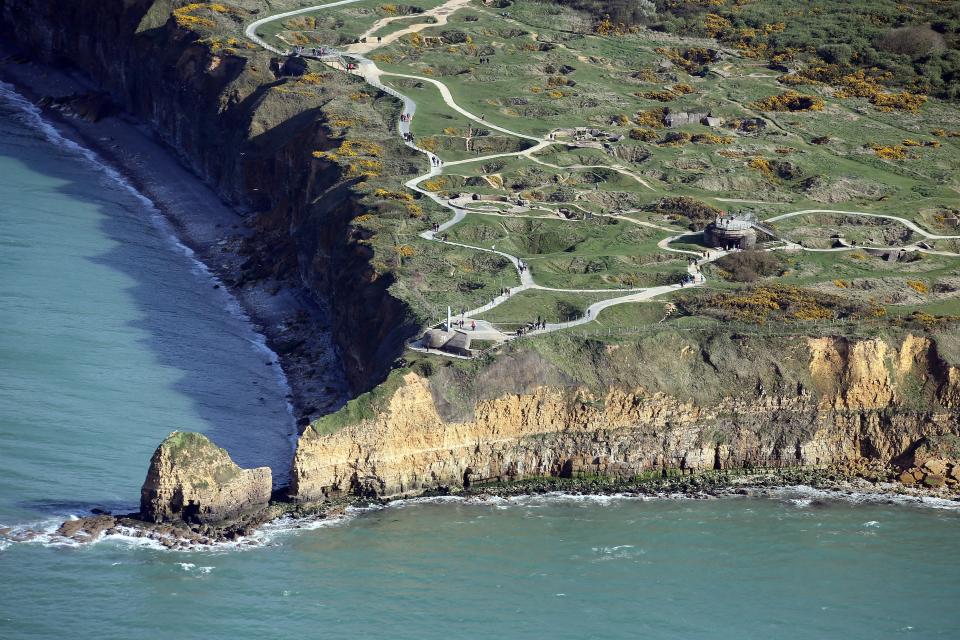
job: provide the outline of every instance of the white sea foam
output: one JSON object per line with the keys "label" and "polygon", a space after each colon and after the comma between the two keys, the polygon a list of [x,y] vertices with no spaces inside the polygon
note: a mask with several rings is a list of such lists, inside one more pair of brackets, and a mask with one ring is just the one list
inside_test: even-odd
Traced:
{"label": "white sea foam", "polygon": [[[770,495],[786,497],[791,501],[802,500],[812,500],[821,499],[843,501],[858,504],[895,504],[949,510],[960,510],[960,501],[927,496],[918,496],[893,493],[897,486],[889,485],[890,493],[852,490],[848,491],[815,488],[807,485],[795,485],[791,486],[769,489]],[[803,496],[797,499],[797,495]]]}

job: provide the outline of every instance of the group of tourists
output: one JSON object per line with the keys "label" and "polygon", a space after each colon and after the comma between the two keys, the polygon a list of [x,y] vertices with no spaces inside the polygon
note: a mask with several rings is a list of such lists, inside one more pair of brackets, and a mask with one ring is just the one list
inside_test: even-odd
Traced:
{"label": "group of tourists", "polygon": [[294,54],[316,57],[322,57],[332,53],[333,50],[327,47],[315,47],[307,48],[299,45],[294,47]]}
{"label": "group of tourists", "polygon": [[[464,329],[466,324],[465,319],[461,317],[460,319],[454,321],[453,323],[457,328]],[[476,331],[476,323],[474,320],[470,320],[470,331]]]}
{"label": "group of tourists", "polygon": [[438,223],[434,222],[433,224],[432,222],[431,228],[433,233],[438,233],[441,225]]}
{"label": "group of tourists", "polygon": [[414,137],[412,133],[408,132],[404,132],[403,135],[403,139],[408,142],[412,143],[414,141]]}
{"label": "group of tourists", "polygon": [[403,122],[408,122],[412,121],[412,114],[408,114],[404,113],[400,115],[400,121]]}
{"label": "group of tourists", "polygon": [[521,337],[533,331],[542,330],[546,329],[547,323],[542,318],[538,317],[535,322],[530,322],[525,325],[519,327],[516,331],[516,336]]}
{"label": "group of tourists", "polygon": [[432,166],[438,167],[442,167],[443,163],[441,159],[435,156],[431,155],[430,157]]}
{"label": "group of tourists", "polygon": [[482,64],[489,64],[490,62],[490,58],[488,57],[480,57],[479,59],[479,63]]}

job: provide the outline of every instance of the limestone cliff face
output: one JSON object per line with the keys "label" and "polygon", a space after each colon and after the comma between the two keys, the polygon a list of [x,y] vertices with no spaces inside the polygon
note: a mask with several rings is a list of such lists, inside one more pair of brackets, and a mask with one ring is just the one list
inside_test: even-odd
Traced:
{"label": "limestone cliff face", "polygon": [[226,451],[218,447],[201,434],[174,432],[163,441],[153,455],[147,476],[141,491],[141,516],[144,520],[156,522],[170,522],[181,521],[191,523],[218,524],[228,523],[261,513],[268,506],[272,489],[272,477],[270,468],[242,469],[233,462]]}
{"label": "limestone cliff face", "polygon": [[643,471],[662,468],[707,469],[752,466],[814,465],[867,459],[891,462],[907,456],[928,438],[956,435],[960,429],[956,408],[958,371],[941,363],[931,340],[910,335],[898,346],[882,340],[807,339],[808,374],[815,392],[802,388],[791,394],[766,395],[761,391],[699,404],[645,388],[610,388],[598,397],[584,388],[541,387],[532,392],[479,401],[469,422],[446,422],[436,408],[430,380],[411,373],[377,416],[326,436],[309,429],[300,439],[293,466],[292,497],[303,502],[319,501],[341,492],[393,495],[443,485],[460,485],[484,479],[505,479],[584,472],[631,476]]}

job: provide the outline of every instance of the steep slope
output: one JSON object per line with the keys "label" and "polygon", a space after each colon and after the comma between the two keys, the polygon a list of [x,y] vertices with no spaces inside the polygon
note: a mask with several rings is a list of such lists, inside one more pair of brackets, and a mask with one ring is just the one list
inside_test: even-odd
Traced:
{"label": "steep slope", "polygon": [[[638,384],[613,386],[597,391],[582,385],[546,385],[477,401],[468,420],[454,421],[443,418],[435,398],[442,395],[437,377],[427,379],[411,371],[376,414],[333,433],[321,433],[325,424],[322,420],[302,436],[295,456],[291,494],[297,501],[312,502],[345,492],[392,495],[445,485],[458,486],[478,481],[519,479],[532,476],[594,473],[630,477],[650,470],[673,469],[693,470],[830,464],[857,461],[903,462],[928,438],[960,434],[956,401],[958,368],[944,364],[930,339],[908,335],[899,344],[881,339],[799,338],[753,346],[782,356],[782,368],[753,388],[729,384],[697,399]],[[718,379],[735,380],[750,364],[708,349],[684,359],[689,374],[708,362]],[[651,379],[642,362],[635,362],[636,380]]]}
{"label": "steep slope", "polygon": [[[77,70],[110,93],[119,107],[146,123],[184,162],[237,210],[250,215],[255,230],[243,249],[249,257],[237,285],[271,275],[304,288],[318,301],[329,301],[333,332],[353,390],[364,391],[381,381],[414,328],[408,307],[389,294],[392,276],[370,279],[372,251],[355,237],[349,221],[364,212],[351,180],[336,164],[314,158],[313,151],[336,148],[340,141],[331,137],[324,106],[331,92],[342,90],[343,78],[318,79],[311,95],[290,101],[288,91],[280,95],[270,90],[279,85],[279,63],[266,51],[246,49],[234,51],[179,25],[171,11],[184,3],[168,0],[80,1],[54,4],[43,0],[0,0],[0,32],[25,55],[62,68]],[[241,33],[244,17],[227,13],[224,20],[234,20],[237,34]],[[236,2],[237,6],[257,7],[255,2]],[[369,339],[355,340],[358,332]]]}

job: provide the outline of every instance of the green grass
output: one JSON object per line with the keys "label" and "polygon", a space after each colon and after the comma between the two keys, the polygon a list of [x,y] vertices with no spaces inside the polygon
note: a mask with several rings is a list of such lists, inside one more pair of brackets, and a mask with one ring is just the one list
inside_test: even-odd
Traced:
{"label": "green grass", "polygon": [[659,250],[656,243],[667,233],[612,218],[598,218],[576,222],[553,220],[471,215],[449,232],[452,240],[476,246],[493,247],[521,257],[528,262],[538,284],[563,289],[624,289],[665,283],[686,270],[686,257]]}
{"label": "green grass", "polygon": [[[551,147],[537,154],[540,160],[566,168],[556,169],[515,157],[445,167],[449,192],[518,195],[545,199],[542,206],[551,211],[566,207],[599,213],[637,209],[628,216],[682,232],[684,223],[642,210],[664,195],[688,195],[733,213],[750,213],[761,219],[804,208],[844,209],[893,214],[917,221],[934,233],[956,233],[937,221],[938,210],[960,206],[960,138],[933,137],[933,128],[960,129],[956,107],[932,100],[917,113],[882,113],[862,99],[838,99],[825,94],[825,111],[804,113],[758,113],[752,102],[788,90],[774,78],[750,78],[749,73],[771,73],[758,61],[731,56],[719,64],[729,76],[691,77],[679,68],[661,69],[657,46],[678,46],[677,38],[648,31],[605,38],[578,32],[577,13],[545,2],[512,4],[509,19],[477,3],[450,16],[450,24],[424,29],[423,37],[463,32],[470,40],[418,47],[407,37],[371,53],[383,70],[428,77],[445,83],[461,106],[501,126],[538,137],[557,127],[586,126],[628,136],[638,111],[656,108],[709,110],[725,120],[761,116],[769,125],[757,135],[743,135],[732,127],[712,129],[697,124],[681,128],[688,133],[732,136],[733,142],[664,145],[663,136],[676,130],[657,128],[655,142],[626,139],[606,149]],[[555,220],[530,221],[473,214],[449,232],[452,240],[501,249],[528,261],[539,284],[560,288],[611,289],[660,284],[684,273],[686,257],[661,251],[655,243],[670,232],[646,229],[623,221],[616,225]],[[444,249],[415,237],[424,222],[377,226],[374,242],[387,257],[393,245],[410,244],[417,255],[386,266],[399,275],[392,291],[410,302],[424,318],[442,314],[447,306],[471,309],[517,281],[510,265],[479,264],[469,250]],[[957,272],[957,259],[926,257],[920,264],[890,266],[872,258],[858,262],[845,253],[783,255],[785,283],[809,286],[845,279],[906,277],[932,281]],[[385,81],[419,102],[412,130],[419,140],[435,138],[440,156],[449,162],[477,157],[464,146],[465,130],[477,127],[445,105],[434,85],[386,77]],[[806,216],[776,224],[788,237],[826,243],[834,226],[859,243],[879,241],[874,230],[850,220]],[[340,36],[363,30],[384,14],[381,2],[365,2],[322,13],[332,19],[348,21]],[[941,142],[941,147],[909,147],[906,161],[879,159],[868,144],[897,145],[907,139]],[[694,93],[663,103],[642,95],[681,83],[692,85]],[[636,323],[645,305],[629,305],[605,311],[607,322]],[[653,191],[626,176],[606,170],[570,169],[572,165],[621,165],[651,183]],[[513,152],[528,144],[499,134],[486,137],[498,151]],[[778,169],[771,175],[749,166],[754,158],[764,158]],[[503,179],[503,188],[477,181],[470,179],[495,173]],[[719,279],[708,268],[711,289],[739,286]],[[383,28],[385,34],[417,20],[413,15]],[[572,79],[574,86],[549,86],[550,77]],[[922,308],[951,309],[951,303],[931,301]],[[447,215],[426,204],[431,218],[441,220]],[[558,301],[545,299],[531,307],[543,310]],[[694,239],[673,246],[698,250]],[[940,241],[937,248],[953,249],[959,243]],[[711,41],[689,40],[690,45],[712,46]],[[820,93],[817,87],[799,87],[800,92]],[[479,55],[491,58],[491,64],[479,64]],[[563,92],[563,97],[550,97],[551,88]],[[442,2],[429,0],[424,10]],[[829,144],[812,143],[825,136]]]}
{"label": "green grass", "polygon": [[578,294],[537,290],[529,290],[514,295],[507,301],[480,316],[505,330],[512,330],[519,326],[534,321],[539,317],[549,322],[562,322],[578,318],[583,315],[590,304],[616,296],[619,294]]}
{"label": "green grass", "polygon": [[392,288],[392,292],[414,302],[418,308],[425,311],[424,318],[430,324],[445,316],[448,305],[455,310],[476,308],[494,299],[502,287],[511,287],[519,284],[519,277],[513,265],[504,258],[491,253],[474,251],[419,239],[414,246],[418,252],[415,258],[405,261],[398,271],[401,276]]}
{"label": "green grass", "polygon": [[[398,6],[403,3],[389,3],[382,0],[365,0],[360,2],[302,14],[287,19],[267,23],[258,29],[258,35],[282,48],[287,46],[287,42],[277,36],[285,36],[287,40],[294,42],[290,35],[294,32],[301,33],[310,39],[311,43],[330,46],[351,42],[375,24],[380,19],[397,15],[382,9],[386,5]],[[411,15],[400,20],[389,23],[379,32],[380,37],[386,35],[394,30],[408,26],[417,16]],[[412,4],[424,10],[430,9],[443,4],[444,0],[423,0]],[[305,19],[317,21],[316,28],[310,30],[304,22]],[[301,5],[286,10],[300,8]]]}
{"label": "green grass", "polygon": [[402,383],[402,378],[410,371],[403,369],[393,369],[385,381],[370,391],[359,395],[351,400],[338,411],[324,416],[311,422],[310,426],[303,436],[308,437],[317,437],[334,433],[347,426],[354,425],[364,420],[374,419],[377,415],[385,409],[387,404]]}
{"label": "green grass", "polygon": [[644,301],[646,302],[628,303],[613,306],[602,310],[594,321],[586,326],[587,330],[619,327],[628,327],[645,326],[657,323],[663,318],[666,312],[666,303],[659,301]]}

